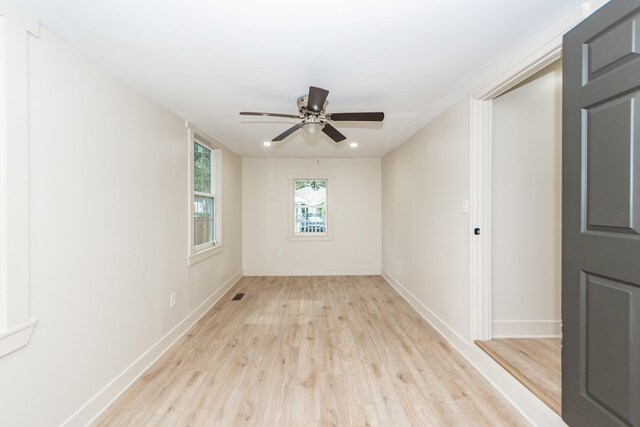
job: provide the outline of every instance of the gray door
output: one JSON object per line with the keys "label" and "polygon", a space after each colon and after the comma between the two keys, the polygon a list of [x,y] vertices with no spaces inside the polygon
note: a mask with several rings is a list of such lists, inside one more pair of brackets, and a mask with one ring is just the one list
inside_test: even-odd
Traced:
{"label": "gray door", "polygon": [[562,407],[564,420],[571,426],[596,426],[600,427],[624,425],[640,426],[640,0],[612,0],[566,35],[564,40],[563,125],[563,261],[562,284],[563,345],[562,354]]}

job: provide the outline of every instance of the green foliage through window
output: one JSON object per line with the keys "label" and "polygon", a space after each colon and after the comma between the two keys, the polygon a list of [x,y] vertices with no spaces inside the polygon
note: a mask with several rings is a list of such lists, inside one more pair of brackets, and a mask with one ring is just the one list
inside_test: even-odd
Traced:
{"label": "green foliage through window", "polygon": [[194,188],[196,192],[211,193],[211,178],[212,174],[211,165],[211,150],[208,149],[197,143],[194,143]]}
{"label": "green foliage through window", "polygon": [[213,181],[213,172],[212,168],[215,157],[212,150],[194,141],[194,161],[193,165],[194,181],[194,197],[193,222],[194,246],[215,242],[215,194],[212,190],[215,184]]}

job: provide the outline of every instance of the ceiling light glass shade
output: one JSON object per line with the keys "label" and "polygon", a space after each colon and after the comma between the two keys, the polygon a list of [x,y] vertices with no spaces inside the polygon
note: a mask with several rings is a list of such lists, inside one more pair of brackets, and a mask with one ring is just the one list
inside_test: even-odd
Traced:
{"label": "ceiling light glass shade", "polygon": [[305,123],[303,127],[304,131],[309,134],[315,134],[321,131],[323,127],[323,124],[319,123]]}

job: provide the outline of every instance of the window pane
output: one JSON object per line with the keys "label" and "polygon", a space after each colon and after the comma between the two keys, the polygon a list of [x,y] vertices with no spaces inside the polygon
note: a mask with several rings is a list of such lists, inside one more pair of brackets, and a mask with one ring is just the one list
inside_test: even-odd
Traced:
{"label": "window pane", "polygon": [[294,180],[295,214],[294,233],[326,233],[326,222],[327,180]]}
{"label": "window pane", "polygon": [[210,197],[194,196],[194,245],[196,246],[207,243],[213,242],[214,238],[214,198]]}
{"label": "window pane", "polygon": [[208,149],[197,143],[194,143],[194,189],[196,192],[211,193],[211,150]]}

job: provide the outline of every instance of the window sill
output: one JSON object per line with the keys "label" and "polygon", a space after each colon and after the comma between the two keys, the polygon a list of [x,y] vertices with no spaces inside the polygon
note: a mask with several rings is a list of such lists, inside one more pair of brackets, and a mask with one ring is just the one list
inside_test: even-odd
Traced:
{"label": "window sill", "polygon": [[216,255],[220,254],[223,250],[224,246],[222,244],[217,246],[208,248],[195,253],[187,258],[188,265],[192,265]]}
{"label": "window sill", "polygon": [[330,241],[334,240],[334,235],[316,235],[318,236],[310,235],[290,235],[286,237],[288,241],[296,242],[315,241]]}
{"label": "window sill", "polygon": [[27,345],[37,322],[35,319],[0,334],[0,358]]}

